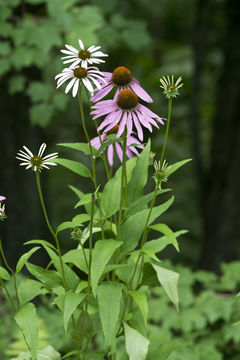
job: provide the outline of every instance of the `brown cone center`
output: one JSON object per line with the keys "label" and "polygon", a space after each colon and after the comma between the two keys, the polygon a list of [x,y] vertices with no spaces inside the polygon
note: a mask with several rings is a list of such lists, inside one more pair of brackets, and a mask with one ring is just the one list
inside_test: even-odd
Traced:
{"label": "brown cone center", "polygon": [[120,66],[115,69],[112,74],[112,81],[117,85],[126,85],[130,83],[132,79],[132,75],[130,71],[126,67],[122,66]]}
{"label": "brown cone center", "polygon": [[117,104],[121,109],[126,110],[130,110],[135,108],[138,103],[138,98],[137,96],[132,90],[128,89],[124,89],[119,93],[117,101]]}
{"label": "brown cone center", "polygon": [[89,59],[91,54],[90,53],[88,50],[80,50],[78,54],[79,58],[85,60],[85,59]]}
{"label": "brown cone center", "polygon": [[119,126],[117,123],[115,126],[108,131],[107,130],[107,135],[114,134],[116,134],[118,132]]}
{"label": "brown cone center", "polygon": [[82,67],[78,67],[74,69],[74,76],[80,79],[81,79],[87,76],[87,69]]}

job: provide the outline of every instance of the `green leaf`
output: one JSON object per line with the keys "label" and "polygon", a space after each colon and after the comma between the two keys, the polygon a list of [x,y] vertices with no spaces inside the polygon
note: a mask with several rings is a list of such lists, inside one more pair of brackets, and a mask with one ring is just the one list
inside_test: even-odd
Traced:
{"label": "green leaf", "polygon": [[82,293],[78,294],[71,292],[73,291],[68,291],[65,295],[64,307],[64,311],[63,315],[64,327],[66,333],[69,320],[71,316],[75,310],[85,297],[87,295]]}
{"label": "green leaf", "polygon": [[[90,155],[90,151],[89,144],[85,143],[82,143],[79,142],[75,143],[61,143],[57,144],[57,145],[73,149]],[[92,146],[92,150],[93,156],[95,156],[96,157],[98,153],[97,149]]]}
{"label": "green leaf", "polygon": [[29,279],[25,279],[19,284],[18,288],[18,292],[20,303],[21,306],[28,302],[37,296],[45,292],[44,288],[43,290],[43,285],[42,283],[35,280]]}
{"label": "green leaf", "polygon": [[26,264],[27,270],[37,279],[43,283],[46,287],[50,288],[54,288],[58,287],[62,284],[60,275],[54,270],[47,270],[43,268],[28,262]]}
{"label": "green leaf", "polygon": [[[145,209],[147,203],[152,200],[155,191],[152,192],[141,197],[131,203],[125,211],[124,214],[124,218],[126,218],[144,209]],[[157,195],[160,195],[170,191],[170,189],[163,189],[157,191]]]}
{"label": "green leaf", "polygon": [[[126,253],[130,251],[135,249],[142,234],[149,214],[149,209],[145,209],[131,216],[121,225],[120,230],[120,238],[119,236],[120,241],[123,241],[123,244],[121,248],[121,253]],[[153,208],[149,221],[149,225],[164,212],[170,207],[174,200],[174,195],[169,200],[162,204],[158,206]]]}
{"label": "green leaf", "polygon": [[52,106],[44,103],[40,103],[42,104],[38,104],[31,106],[29,112],[31,124],[35,125],[39,125],[41,127],[45,127],[49,124],[52,117],[53,111],[53,110]]}
{"label": "green leaf", "polygon": [[[145,243],[142,248],[141,251],[157,261],[159,261],[155,254],[163,250],[168,245],[173,245],[173,243],[171,239],[165,236],[152,240]],[[187,232],[186,230],[182,230],[180,231],[174,233],[174,234],[176,238],[181,235]]]}
{"label": "green leaf", "polygon": [[148,300],[147,296],[145,292],[140,290],[135,290],[137,291],[129,291],[129,293],[132,297],[135,302],[139,308],[142,314],[144,320],[145,326],[147,326],[148,314]]}
{"label": "green leaf", "polygon": [[79,207],[80,206],[88,204],[92,202],[92,193],[86,193],[88,194],[84,194],[81,199],[81,201],[80,199],[74,207],[75,208]]}
{"label": "green leaf", "polygon": [[31,98],[32,102],[38,103],[39,102],[47,102],[49,98],[52,91],[52,89],[50,85],[44,82],[36,81],[30,83],[26,91],[26,94]]}
{"label": "green leaf", "polygon": [[150,229],[158,231],[162,233],[170,240],[172,244],[176,249],[179,253],[179,246],[177,240],[173,231],[165,224],[161,223],[162,224],[157,224],[149,226]]}
{"label": "green leaf", "polygon": [[37,319],[35,306],[31,303],[27,303],[29,304],[26,304],[16,313],[14,317],[18,325],[21,329],[24,335],[26,341],[28,345],[32,358],[32,360],[37,360],[38,338],[38,332]]}
{"label": "green leaf", "polygon": [[105,267],[117,248],[122,244],[122,242],[108,239],[109,240],[98,240],[95,245],[92,254],[91,278],[91,282],[93,294],[95,295],[98,282],[105,268]]}
{"label": "green leaf", "polygon": [[120,306],[122,294],[122,285],[117,283],[106,283],[97,287],[97,296],[99,308],[99,313],[105,340],[105,347],[110,347],[115,336],[117,329],[118,319],[120,310]]}
{"label": "green leaf", "polygon": [[[37,360],[60,360],[60,354],[51,346],[47,346],[46,348],[39,350],[38,349],[37,356]],[[31,356],[29,352],[22,352],[18,357],[13,359],[13,358],[10,360],[31,360]]]}
{"label": "green leaf", "polygon": [[80,314],[75,326],[74,330],[72,331],[72,335],[74,339],[81,343],[84,339],[85,338],[90,338],[93,332],[93,322],[90,316],[87,311],[83,310]]}
{"label": "green leaf", "polygon": [[[122,165],[117,171],[112,179],[107,182],[103,190],[101,199],[102,207],[104,211],[105,216],[108,217],[112,215],[118,211],[119,209],[120,204],[121,186],[121,181]],[[126,162],[127,171],[127,175],[128,179],[130,178],[133,168],[134,167],[136,162],[136,158],[132,158]]]}
{"label": "green leaf", "polygon": [[128,23],[125,30],[122,32],[122,36],[125,42],[129,47],[132,51],[133,50],[137,52],[146,47],[151,43],[151,38],[147,30],[147,25],[145,21],[139,20],[132,20],[128,22]]}
{"label": "green leaf", "polygon": [[177,309],[177,312],[179,309],[179,303],[178,288],[179,274],[175,272],[159,266],[159,265],[152,264],[153,267],[156,272],[158,280],[164,289],[171,301],[173,302]]}
{"label": "green leaf", "polygon": [[16,266],[16,273],[20,272],[25,264],[31,256],[34,253],[39,249],[41,248],[39,247],[35,247],[33,248],[23,255],[22,255],[18,261],[17,265]]}
{"label": "green leaf", "polygon": [[49,242],[45,240],[37,240],[33,239],[35,240],[31,240],[24,243],[24,245],[34,244],[38,244],[47,246],[55,250],[56,250],[55,246]]}
{"label": "green leaf", "polygon": [[[82,248],[78,248],[80,249],[73,249],[67,252],[63,257],[63,261],[67,263],[71,263],[73,264],[82,271],[84,271],[87,275],[88,271],[88,267],[86,264],[85,258],[83,253]],[[84,249],[87,261],[88,263],[89,257],[89,251],[88,249]]]}
{"label": "green leaf", "polygon": [[54,159],[54,162],[63,166],[75,173],[81,176],[86,177],[92,177],[92,176],[89,170],[86,166],[79,162],[71,160],[61,158],[58,158]]}
{"label": "green leaf", "polygon": [[85,222],[90,220],[90,216],[87,214],[78,214],[71,220],[73,221],[67,221],[62,223],[58,226],[56,231],[57,233],[64,230],[71,228],[74,228],[80,226]]}
{"label": "green leaf", "polygon": [[4,280],[10,280],[11,278],[9,274],[6,269],[1,266],[0,267],[0,278]]}
{"label": "green leaf", "polygon": [[130,326],[125,323],[124,322],[125,337],[125,341],[126,351],[128,355],[130,360],[145,360],[148,352],[149,340],[146,338],[135,329],[131,328]]}
{"label": "green leaf", "polygon": [[166,176],[167,178],[173,173],[185,164],[189,162],[190,161],[192,161],[192,159],[185,159],[187,160],[180,161],[168,166],[166,169]]}
{"label": "green leaf", "polygon": [[150,138],[149,138],[148,142],[141,154],[139,158],[137,160],[135,168],[133,170],[132,175],[130,181],[128,185],[127,194],[128,192],[128,199],[129,203],[131,203],[137,199],[142,196],[144,187],[147,181],[148,176],[149,156],[151,143]]}
{"label": "green leaf", "polygon": [[[70,289],[75,289],[78,284],[79,280],[79,279],[75,272],[69,267],[65,264],[63,264],[63,265],[65,276],[66,281],[69,288]],[[45,249],[49,255],[55,267],[61,276],[62,278],[62,272],[60,260],[59,258],[52,249],[49,248],[44,246]]]}
{"label": "green leaf", "polygon": [[20,92],[24,89],[26,78],[24,76],[20,75],[13,75],[9,80],[9,93],[12,95],[16,93]]}

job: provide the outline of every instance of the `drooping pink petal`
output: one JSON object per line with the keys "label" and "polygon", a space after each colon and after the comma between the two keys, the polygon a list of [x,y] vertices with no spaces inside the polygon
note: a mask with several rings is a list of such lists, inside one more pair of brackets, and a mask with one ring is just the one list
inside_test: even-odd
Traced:
{"label": "drooping pink petal", "polygon": [[131,112],[129,110],[127,120],[127,135],[130,135],[132,132],[133,123],[132,116]]}
{"label": "drooping pink petal", "polygon": [[139,97],[143,100],[149,103],[152,103],[153,101],[152,99],[148,94],[140,85],[133,81],[132,81],[130,85],[132,89],[136,94]]}
{"label": "drooping pink petal", "polygon": [[114,154],[113,144],[110,144],[108,148],[108,161],[111,167],[113,164],[113,152]]}
{"label": "drooping pink petal", "polygon": [[134,112],[132,112],[132,116],[136,129],[137,129],[138,137],[142,142],[143,139],[143,133],[141,125],[137,117]]}
{"label": "drooping pink petal", "polygon": [[117,142],[115,143],[116,151],[121,162],[122,162],[123,156],[123,151],[120,144]]}
{"label": "drooping pink petal", "polygon": [[118,131],[116,137],[120,137],[124,131],[127,120],[127,114],[126,110],[123,114],[122,119],[120,123]]}
{"label": "drooping pink petal", "polygon": [[152,132],[152,128],[150,124],[146,121],[143,115],[138,111],[137,110],[137,115],[139,120],[144,127],[148,128],[150,132]]}
{"label": "drooping pink petal", "polygon": [[[117,111],[113,113],[111,111],[110,113],[100,125],[97,130],[99,131],[103,129],[106,126],[110,124],[110,128],[111,128],[115,125],[111,125],[117,120],[116,124],[120,119],[121,117],[121,112],[122,111],[118,110]],[[106,132],[106,131],[107,130],[103,131]]]}
{"label": "drooping pink petal", "polygon": [[114,85],[112,84],[111,84],[107,86],[106,87],[99,91],[92,97],[91,98],[90,100],[93,102],[99,101],[100,100],[104,97],[113,89]]}

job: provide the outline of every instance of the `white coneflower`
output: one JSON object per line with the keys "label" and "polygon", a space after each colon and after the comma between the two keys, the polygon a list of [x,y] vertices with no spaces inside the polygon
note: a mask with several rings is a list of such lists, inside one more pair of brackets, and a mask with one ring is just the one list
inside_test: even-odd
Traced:
{"label": "white coneflower", "polygon": [[90,65],[95,64],[104,63],[105,61],[99,58],[109,56],[98,50],[102,47],[100,46],[91,46],[87,49],[84,48],[84,43],[80,40],[78,40],[80,48],[80,50],[77,49],[71,46],[66,44],[65,46],[67,50],[64,49],[60,51],[68,56],[61,57],[62,61],[64,59],[63,64],[72,63],[70,67],[75,67],[79,64],[80,66],[87,67],[89,63]]}
{"label": "white coneflower", "polygon": [[173,98],[179,95],[179,93],[178,89],[182,87],[183,85],[183,83],[181,83],[182,77],[179,77],[175,83],[174,82],[174,75],[171,76],[171,80],[169,75],[165,76],[167,77],[163,76],[160,80],[161,84],[163,84],[159,86],[164,90],[163,92],[166,96],[168,99],[172,97]]}
{"label": "white coneflower", "polygon": [[37,171],[41,171],[42,167],[43,168],[49,169],[48,165],[51,165],[56,166],[57,164],[51,161],[53,159],[58,157],[58,152],[47,155],[43,157],[42,156],[46,148],[46,144],[44,142],[40,147],[37,155],[34,155],[26,146],[22,146],[25,151],[25,152],[21,150],[16,154],[19,156],[15,157],[21,161],[20,166],[26,166],[26,169],[32,168],[35,172]]}
{"label": "white coneflower", "polygon": [[92,95],[94,91],[94,89],[93,85],[95,85],[97,89],[101,90],[101,86],[99,82],[99,78],[102,82],[106,82],[103,78],[103,74],[99,71],[97,67],[91,67],[87,68],[83,67],[77,67],[73,68],[69,67],[71,68],[65,68],[60,74],[56,75],[55,79],[59,79],[57,81],[57,88],[58,88],[65,82],[70,79],[72,80],[68,83],[64,93],[68,93],[72,87],[72,93],[73,97],[75,97],[78,91],[80,83],[82,82],[83,84]]}

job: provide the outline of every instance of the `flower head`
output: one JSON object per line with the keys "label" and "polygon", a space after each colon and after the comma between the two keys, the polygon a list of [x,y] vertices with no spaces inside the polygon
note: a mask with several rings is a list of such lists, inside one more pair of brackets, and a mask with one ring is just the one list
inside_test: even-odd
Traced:
{"label": "flower head", "polygon": [[160,161],[156,161],[155,159],[154,164],[155,173],[154,178],[157,184],[158,182],[161,189],[161,183],[163,182],[167,182],[167,181],[168,175],[167,177],[168,168],[167,170],[168,165],[165,159],[162,163],[162,165]]}
{"label": "flower head", "polygon": [[171,80],[168,74],[167,77],[163,77],[159,79],[162,85],[159,86],[164,89],[163,93],[166,95],[167,99],[176,97],[180,94],[179,93],[178,89],[182,87],[183,85],[183,83],[181,83],[182,77],[179,77],[175,83],[174,82],[174,75],[171,76]]}
{"label": "flower head", "polygon": [[106,115],[105,119],[98,128],[98,131],[105,128],[104,132],[107,132],[111,129],[116,125],[119,124],[119,127],[117,133],[117,137],[121,137],[126,125],[128,135],[132,134],[133,123],[137,129],[138,137],[142,142],[143,136],[142,126],[146,127],[152,133],[152,125],[159,128],[158,123],[164,124],[161,118],[146,107],[139,103],[139,98],[131,89],[125,89],[120,92],[116,94],[113,100],[104,100],[97,103],[92,106],[94,110],[90,113],[93,115],[93,119],[95,119]]}
{"label": "flower head", "polygon": [[21,150],[16,154],[19,156],[15,157],[21,161],[20,166],[26,166],[26,169],[32,168],[35,172],[37,171],[41,171],[42,167],[43,168],[49,169],[48,165],[54,165],[52,166],[58,165],[50,160],[58,157],[58,152],[47,155],[43,157],[42,156],[46,148],[46,144],[44,142],[40,147],[37,155],[34,155],[26,146],[22,146],[25,151],[25,152]]}
{"label": "flower head", "polygon": [[94,64],[104,63],[105,61],[99,58],[109,56],[98,50],[102,47],[100,46],[91,46],[87,49],[85,49],[83,42],[80,40],[78,40],[80,48],[80,50],[77,49],[69,45],[65,45],[66,49],[61,50],[62,54],[63,53],[67,55],[61,58],[63,61],[64,59],[63,64],[72,63],[70,67],[75,67],[79,64],[80,66],[87,67],[89,63],[90,65],[96,63]]}
{"label": "flower head", "polygon": [[[135,137],[131,135],[127,135],[126,144],[126,154],[128,158],[132,158],[134,154],[138,156],[139,156],[139,153],[137,148],[142,149],[144,148],[144,144],[143,146]],[[111,134],[116,134],[118,130],[119,126],[115,125],[114,127],[107,132],[105,130],[101,135],[96,137],[91,140],[91,145],[97,149],[98,150],[102,144],[102,143],[106,143],[111,141],[106,137]],[[116,150],[118,156],[121,162],[122,162],[123,154],[121,143],[117,142],[114,144],[110,143],[108,147],[108,151],[107,153],[109,165],[112,166],[113,164],[113,160],[114,150]]]}
{"label": "flower head", "polygon": [[138,97],[147,102],[152,103],[153,101],[151,97],[147,93],[140,85],[138,81],[133,77],[129,69],[123,66],[119,66],[112,73],[108,72],[103,72],[105,81],[106,81],[106,85],[103,86],[102,90],[98,91],[90,100],[94,102],[98,101],[104,97],[114,88],[117,90],[117,94],[124,89],[129,89],[135,92]]}
{"label": "flower head", "polygon": [[6,198],[5,196],[0,196],[0,221],[1,219],[2,221],[6,218],[5,209],[5,204],[2,204],[1,202],[7,199]]}
{"label": "flower head", "polygon": [[55,79],[59,79],[57,81],[57,88],[58,88],[65,82],[70,79],[72,80],[68,83],[68,84],[65,90],[66,95],[70,90],[72,87],[72,93],[73,97],[75,97],[78,91],[79,85],[82,81],[83,84],[88,90],[92,95],[94,91],[94,89],[93,84],[97,89],[101,89],[101,84],[100,86],[99,78],[104,84],[103,74],[99,71],[97,67],[90,67],[88,68],[80,66],[81,67],[69,68],[65,68],[60,74],[56,75]]}

